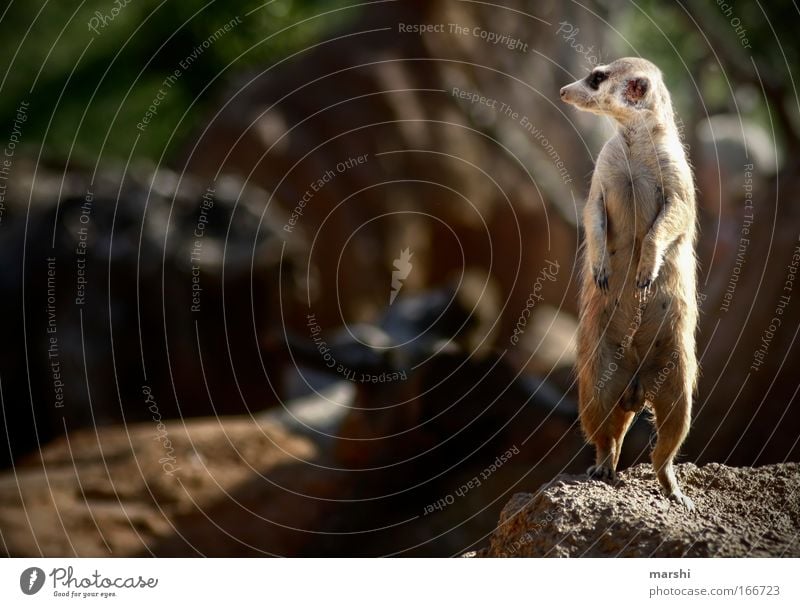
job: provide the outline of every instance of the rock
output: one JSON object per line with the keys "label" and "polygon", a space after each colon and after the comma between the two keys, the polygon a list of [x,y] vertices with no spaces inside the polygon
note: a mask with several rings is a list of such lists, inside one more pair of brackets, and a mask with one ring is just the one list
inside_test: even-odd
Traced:
{"label": "rock", "polygon": [[485,556],[514,557],[520,556],[587,557],[753,557],[800,556],[800,463],[787,463],[754,468],[734,468],[718,464],[710,464],[700,467],[690,464],[678,465],[678,474],[685,492],[695,501],[696,511],[689,513],[660,497],[652,466],[644,464],[623,471],[616,486],[588,479],[585,475],[560,475],[540,488],[536,494],[518,493],[504,507]]}

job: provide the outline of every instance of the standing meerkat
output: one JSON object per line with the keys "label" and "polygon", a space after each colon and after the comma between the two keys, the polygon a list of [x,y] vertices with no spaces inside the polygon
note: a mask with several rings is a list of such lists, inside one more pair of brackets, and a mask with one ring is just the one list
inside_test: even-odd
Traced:
{"label": "standing meerkat", "polygon": [[636,413],[647,404],[652,407],[658,437],[651,459],[665,495],[691,511],[695,505],[679,488],[672,463],[688,432],[698,369],[695,347],[697,318],[695,241],[696,235],[696,204],[693,178],[675,122],[671,98],[657,66],[640,58],[625,58],[593,69],[589,76],[560,89],[561,99],[580,109],[613,118],[619,127],[598,155],[583,216],[585,235],[578,343],[579,408],[582,428],[596,449],[596,464],[587,470],[591,477],[614,480],[624,437]]}

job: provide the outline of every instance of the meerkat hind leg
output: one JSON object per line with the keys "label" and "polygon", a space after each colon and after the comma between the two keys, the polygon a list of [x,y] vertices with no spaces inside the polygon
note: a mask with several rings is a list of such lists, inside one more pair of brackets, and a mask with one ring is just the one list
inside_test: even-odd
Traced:
{"label": "meerkat hind leg", "polygon": [[694,502],[681,491],[675,474],[673,462],[680,447],[688,432],[690,421],[690,397],[682,395],[672,402],[657,400],[654,405],[658,438],[652,454],[652,462],[664,494],[672,501],[676,502],[689,511],[694,509]]}
{"label": "meerkat hind leg", "polygon": [[616,447],[612,444],[614,440],[607,437],[595,441],[596,455],[596,463],[587,469],[587,474],[590,478],[608,481],[616,481],[616,472],[613,463],[613,452]]}
{"label": "meerkat hind leg", "polygon": [[633,412],[625,411],[618,407],[613,407],[601,424],[595,435],[589,438],[594,442],[596,449],[596,463],[587,470],[587,474],[591,477],[603,480],[613,481],[617,479],[616,470],[624,437],[635,415]]}

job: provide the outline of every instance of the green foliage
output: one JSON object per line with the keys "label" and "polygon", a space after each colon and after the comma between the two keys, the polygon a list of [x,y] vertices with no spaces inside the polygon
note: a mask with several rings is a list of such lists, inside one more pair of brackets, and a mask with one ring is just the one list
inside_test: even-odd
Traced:
{"label": "green foliage", "polygon": [[795,139],[799,123],[790,119],[797,114],[800,54],[796,30],[797,10],[791,2],[756,3],[727,0],[686,3],[674,3],[657,0],[642,0],[619,12],[618,29],[626,34],[626,50],[651,59],[662,68],[680,114],[696,119],[719,113],[737,113],[758,123],[770,132],[777,130],[779,144]]}
{"label": "green foliage", "polygon": [[[29,153],[60,161],[68,155],[85,164],[133,156],[152,158],[168,157],[201,122],[234,76],[259,70],[330,35],[358,17],[359,8],[337,9],[358,4],[355,0],[87,0],[13,0],[0,10],[0,30],[5,52],[0,60],[0,142],[10,133],[18,104],[26,99],[31,105],[21,139]],[[800,58],[796,32],[797,13],[791,2],[775,2],[762,10],[763,3],[710,1],[686,4],[649,0],[632,3],[606,1],[602,12],[619,34],[609,34],[615,55],[640,54],[661,65],[681,115],[695,121],[701,114],[738,111],[769,127],[769,110],[783,104],[784,133],[797,105],[797,68]],[[143,131],[137,128],[169,75],[180,68],[180,76],[160,102],[156,114]],[[206,48],[185,70],[179,65],[220,28],[238,16],[242,19]],[[114,18],[93,32],[88,28],[97,11],[109,17],[117,4],[123,5]],[[749,49],[743,46],[737,26],[746,33]],[[763,79],[769,101],[765,101],[759,78]]]}
{"label": "green foliage", "polygon": [[[14,0],[5,8],[0,8],[0,32],[5,50],[0,65],[0,137],[10,132],[19,102],[25,100],[31,104],[22,139],[28,152],[37,155],[41,148],[45,159],[64,160],[72,148],[72,160],[91,165],[98,161],[127,159],[136,141],[134,156],[156,159],[175,150],[235,75],[266,68],[277,60],[321,40],[356,17],[358,9],[335,10],[355,3],[342,0],[132,0],[94,0],[84,3],[74,1]],[[157,113],[143,131],[137,128],[168,75],[179,69],[180,75],[157,106]],[[206,45],[202,44],[227,23],[229,28]],[[103,26],[96,11],[110,18],[115,7],[121,7]],[[186,61],[199,48],[194,61]]]}

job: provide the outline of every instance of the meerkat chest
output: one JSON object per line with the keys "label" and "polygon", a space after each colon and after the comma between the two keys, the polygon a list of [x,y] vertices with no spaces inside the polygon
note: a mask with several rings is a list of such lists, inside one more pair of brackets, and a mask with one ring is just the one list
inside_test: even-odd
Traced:
{"label": "meerkat chest", "polygon": [[663,203],[662,195],[664,175],[657,162],[652,159],[629,153],[625,150],[620,150],[611,157],[605,158],[603,163],[598,162],[598,171],[604,194],[609,224],[609,236],[622,242],[633,241],[640,241],[652,225]]}

